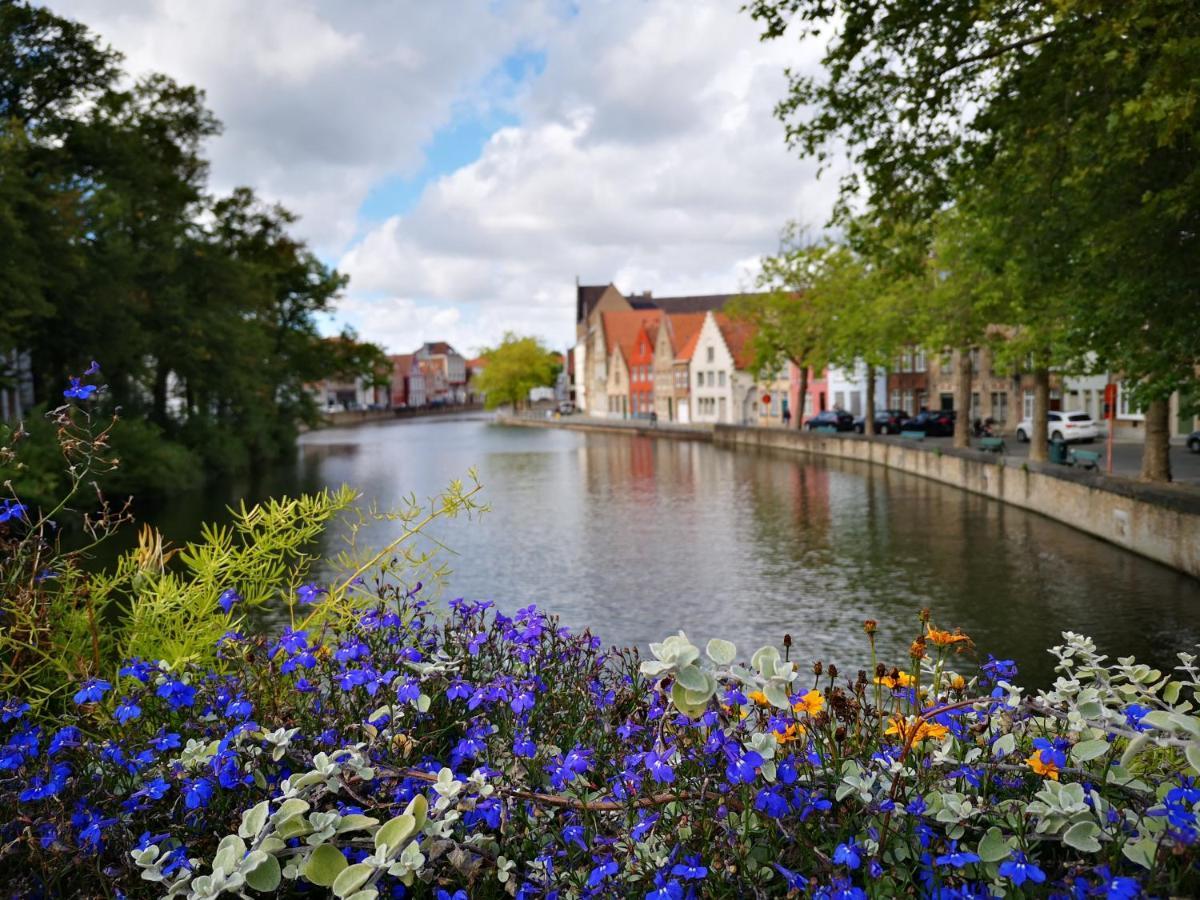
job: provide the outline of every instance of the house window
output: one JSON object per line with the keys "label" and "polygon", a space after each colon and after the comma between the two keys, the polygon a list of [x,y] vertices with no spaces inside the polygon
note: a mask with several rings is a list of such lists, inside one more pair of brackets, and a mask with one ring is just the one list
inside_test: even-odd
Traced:
{"label": "house window", "polygon": [[1117,417],[1124,419],[1144,419],[1143,411],[1137,406],[1131,403],[1129,396],[1126,392],[1123,385],[1118,385]]}
{"label": "house window", "polygon": [[706,361],[710,363],[714,361],[714,352],[715,354],[714,347],[710,346],[706,348]]}
{"label": "house window", "polygon": [[913,367],[914,371],[922,373],[926,371],[926,355],[924,349],[917,349],[914,354],[914,362]]}
{"label": "house window", "polygon": [[902,399],[897,407],[907,413],[912,414],[916,412],[914,405],[914,395],[912,391],[904,391],[902,394]]}
{"label": "house window", "polygon": [[1008,396],[1007,392],[991,392],[991,417],[998,423],[1002,424],[1008,422]]}
{"label": "house window", "polygon": [[834,400],[833,403],[834,409],[842,409],[844,406],[844,392],[840,391],[836,391],[833,395]]}
{"label": "house window", "polygon": [[697,372],[697,388],[704,386],[704,372]]}
{"label": "house window", "polygon": [[1034,391],[1026,390],[1023,394],[1023,401],[1022,414],[1024,419],[1032,420],[1034,407]]}
{"label": "house window", "polygon": [[969,356],[972,372],[976,373],[980,372],[980,350],[977,348],[972,348],[969,352]]}
{"label": "house window", "polygon": [[900,358],[901,362],[901,372],[912,372],[912,355],[907,351],[902,353]]}
{"label": "house window", "polygon": [[718,375],[718,387],[724,387],[726,379],[726,374],[724,370],[722,370],[717,373]]}
{"label": "house window", "polygon": [[901,399],[901,392],[898,390],[893,390],[890,394],[890,409],[900,409]]}
{"label": "house window", "polygon": [[972,420],[981,417],[980,404],[980,394],[977,392],[973,392],[971,396],[971,403],[970,416]]}

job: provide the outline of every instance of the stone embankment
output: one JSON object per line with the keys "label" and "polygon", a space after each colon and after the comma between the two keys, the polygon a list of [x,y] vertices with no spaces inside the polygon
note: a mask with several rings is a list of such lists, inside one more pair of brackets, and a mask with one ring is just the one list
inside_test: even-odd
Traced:
{"label": "stone embankment", "polygon": [[652,437],[707,441],[732,450],[770,450],[802,453],[870,463],[913,474],[1036,512],[1191,575],[1200,579],[1200,490],[1189,486],[1148,484],[1129,478],[1112,476],[1059,465],[1018,460],[980,451],[925,446],[894,437],[865,438],[857,435],[821,434],[791,430],[724,425],[706,426],[655,425],[585,418],[543,419],[503,417],[497,420],[505,424],[539,427],[560,427],[574,430],[634,434]]}

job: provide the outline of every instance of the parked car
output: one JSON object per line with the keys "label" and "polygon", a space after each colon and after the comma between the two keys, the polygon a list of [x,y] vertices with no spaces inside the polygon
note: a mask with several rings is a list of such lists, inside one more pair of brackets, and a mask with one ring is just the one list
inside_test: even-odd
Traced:
{"label": "parked car", "polygon": [[[1049,440],[1060,440],[1068,443],[1077,442],[1093,442],[1099,435],[1099,428],[1089,414],[1078,411],[1048,411],[1047,433]],[[1028,442],[1032,434],[1032,419],[1026,418],[1017,425],[1016,436],[1020,442]]]}
{"label": "parked car", "polygon": [[1189,450],[1194,453],[1200,453],[1200,431],[1194,431],[1188,436],[1186,445]]}
{"label": "parked car", "polygon": [[[874,418],[875,432],[882,435],[899,433],[903,422],[911,418],[904,410],[876,410]],[[865,415],[854,420],[854,430],[861,435],[865,432]]]}
{"label": "parked car", "polygon": [[952,410],[925,410],[914,417],[903,421],[901,425],[901,431],[919,431],[928,436],[952,436],[954,432],[956,412]]}
{"label": "parked car", "polygon": [[854,418],[850,413],[843,410],[825,410],[808,419],[804,426],[811,431],[821,427],[833,427],[840,431],[851,431],[854,427]]}

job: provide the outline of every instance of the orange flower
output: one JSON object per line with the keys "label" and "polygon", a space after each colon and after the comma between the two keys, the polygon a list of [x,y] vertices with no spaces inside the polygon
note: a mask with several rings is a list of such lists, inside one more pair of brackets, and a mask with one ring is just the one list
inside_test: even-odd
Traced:
{"label": "orange flower", "polygon": [[1032,770],[1035,774],[1055,781],[1059,780],[1059,770],[1057,764],[1052,760],[1044,760],[1043,751],[1039,751],[1027,759],[1026,763]]}
{"label": "orange flower", "polygon": [[949,683],[952,689],[959,691],[962,691],[966,686],[966,682],[962,675],[956,674],[952,674],[949,679]]}
{"label": "orange flower", "polygon": [[935,645],[941,647],[947,647],[962,643],[970,645],[972,640],[959,629],[952,633],[947,631],[939,630],[930,625],[928,627],[928,640]]}
{"label": "orange flower", "polygon": [[949,731],[947,727],[933,722],[927,722],[916,720],[909,722],[900,716],[894,716],[885,734],[895,734],[904,741],[908,741],[911,733],[911,743],[917,743],[927,739],[942,740],[948,735]]}
{"label": "orange flower", "polygon": [[825,699],[819,691],[814,689],[803,695],[793,706],[794,711],[798,713],[805,713],[812,716],[818,715],[823,709],[825,705]]}
{"label": "orange flower", "polygon": [[894,690],[900,688],[908,687],[913,685],[914,681],[913,677],[906,672],[900,671],[895,679],[889,675],[874,678],[874,683],[879,684]]}
{"label": "orange flower", "polygon": [[769,706],[770,702],[762,691],[753,691],[747,695],[749,699],[758,705],[763,706]]}
{"label": "orange flower", "polygon": [[784,731],[776,730],[774,733],[779,743],[783,744],[800,739],[804,735],[805,731],[804,726],[798,723],[791,723]]}

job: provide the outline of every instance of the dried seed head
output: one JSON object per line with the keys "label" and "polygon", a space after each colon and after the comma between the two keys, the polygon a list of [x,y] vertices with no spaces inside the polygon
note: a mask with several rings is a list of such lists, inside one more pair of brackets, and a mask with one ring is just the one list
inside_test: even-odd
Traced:
{"label": "dried seed head", "polygon": [[872,635],[876,633],[878,624],[876,620],[870,619],[866,619],[863,623],[863,630],[868,635]]}

